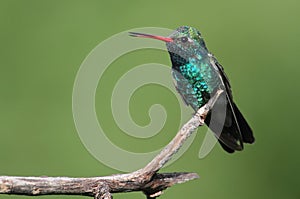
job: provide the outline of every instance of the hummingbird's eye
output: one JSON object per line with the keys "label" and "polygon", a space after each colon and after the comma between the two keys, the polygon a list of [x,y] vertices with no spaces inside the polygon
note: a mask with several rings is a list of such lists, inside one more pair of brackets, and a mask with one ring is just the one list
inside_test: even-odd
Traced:
{"label": "hummingbird's eye", "polygon": [[181,42],[183,42],[184,43],[188,41],[188,38],[186,37],[181,37]]}

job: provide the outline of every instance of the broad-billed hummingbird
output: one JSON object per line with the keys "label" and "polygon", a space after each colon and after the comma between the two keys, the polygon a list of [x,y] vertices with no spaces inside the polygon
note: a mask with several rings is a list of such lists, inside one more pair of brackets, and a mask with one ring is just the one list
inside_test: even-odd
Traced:
{"label": "broad-billed hummingbird", "polygon": [[212,96],[220,89],[224,91],[223,97],[220,97],[212,109],[208,114],[205,121],[209,128],[213,131],[219,142],[225,151],[232,153],[236,150],[239,151],[243,150],[243,143],[254,143],[254,137],[251,128],[233,101],[233,98],[230,84],[222,66],[218,62],[216,58],[208,51],[201,33],[195,28],[187,26],[183,26],[176,29],[172,34],[167,37],[153,35],[141,33],[131,32],[129,34],[135,37],[150,38],[160,40],[165,42],[172,62],[172,73],[175,86],[185,103],[190,106],[196,111],[202,106],[207,103]]}

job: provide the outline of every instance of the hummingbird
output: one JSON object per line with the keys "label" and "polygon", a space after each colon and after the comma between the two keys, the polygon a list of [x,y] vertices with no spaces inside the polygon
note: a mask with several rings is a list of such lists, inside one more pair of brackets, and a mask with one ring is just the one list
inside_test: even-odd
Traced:
{"label": "hummingbird", "polygon": [[255,139],[251,128],[233,100],[233,97],[230,82],[221,65],[214,56],[207,48],[201,33],[195,28],[187,26],[181,26],[167,37],[142,33],[130,32],[130,36],[136,37],[157,39],[165,42],[169,53],[172,65],[172,75],[176,89],[181,96],[185,104],[192,107],[196,111],[202,106],[206,104],[209,100],[220,88],[223,92],[214,105],[205,118],[205,123],[215,135],[223,149],[229,153],[243,150],[243,143],[253,143]]}

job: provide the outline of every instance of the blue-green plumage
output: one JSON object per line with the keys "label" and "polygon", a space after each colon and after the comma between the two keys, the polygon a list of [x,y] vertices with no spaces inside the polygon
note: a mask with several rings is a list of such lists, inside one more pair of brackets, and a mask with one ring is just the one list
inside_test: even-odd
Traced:
{"label": "blue-green plumage", "polygon": [[202,106],[208,102],[218,89],[223,89],[225,94],[220,97],[213,108],[213,110],[209,112],[205,120],[205,122],[215,134],[224,150],[230,153],[243,149],[243,143],[253,143],[254,139],[252,131],[245,119],[233,101],[230,83],[222,67],[217,61],[215,57],[209,52],[199,31],[193,27],[183,26],[178,28],[168,37],[164,37],[140,33],[129,33],[133,36],[138,37],[152,38],[165,41],[172,63],[172,73],[176,89],[182,97],[185,103],[190,106],[196,111]]}
{"label": "blue-green plumage", "polygon": [[199,58],[189,58],[186,63],[179,64],[177,67],[173,67],[172,75],[173,75],[175,85],[179,93],[184,96],[184,100],[187,105],[191,105],[194,110],[198,109],[206,103],[207,103],[210,98],[210,94],[217,88],[220,86],[220,81],[218,81],[218,74],[212,68],[207,61],[207,59],[204,55]]}
{"label": "blue-green plumage", "polygon": [[197,110],[206,103],[207,103],[210,98],[210,96],[222,83],[219,77],[219,73],[215,70],[211,64],[212,57],[209,53],[199,31],[190,27],[184,26],[175,30],[169,37],[175,41],[166,43],[168,51],[169,51],[172,63],[173,76],[175,85],[178,91],[182,96],[185,102],[189,105],[191,105],[194,110]]}

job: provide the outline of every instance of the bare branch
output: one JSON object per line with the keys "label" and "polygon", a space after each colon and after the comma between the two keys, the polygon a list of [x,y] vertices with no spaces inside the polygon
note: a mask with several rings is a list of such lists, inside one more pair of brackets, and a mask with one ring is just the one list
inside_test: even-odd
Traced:
{"label": "bare branch", "polygon": [[111,196],[110,190],[108,185],[104,183],[105,184],[99,184],[98,186],[98,190],[97,190],[95,195],[94,198],[95,199],[112,199],[112,194]]}
{"label": "bare branch", "polygon": [[207,114],[211,109],[221,94],[222,94],[223,90],[218,90],[214,96],[210,99],[208,103],[201,107],[197,112],[180,130],[169,144],[145,167],[141,170],[143,174],[148,173],[154,173],[161,169],[171,158],[182,146],[184,142],[198,127],[203,125]]}
{"label": "bare branch", "polygon": [[155,174],[152,180],[146,183],[142,183],[132,180],[136,177],[129,174],[125,174],[101,177],[83,178],[54,177],[26,177],[4,176],[0,176],[0,193],[4,194],[31,195],[31,196],[40,195],[76,195],[95,196],[95,198],[109,198],[111,193],[142,191],[147,195],[154,194],[175,184],[183,183],[190,180],[198,178],[198,175],[194,173],[165,173],[161,174]]}
{"label": "bare branch", "polygon": [[183,183],[200,177],[195,173],[157,173],[171,158],[182,146],[184,142],[198,127],[203,125],[207,114],[211,109],[222,92],[224,90],[219,90],[209,101],[209,102],[199,109],[195,115],[184,125],[170,143],[147,165],[143,168],[131,173],[100,177],[82,178],[54,177],[26,177],[4,176],[0,176],[0,194],[5,194],[28,195],[34,196],[41,195],[78,195],[91,196],[97,199],[111,199],[112,197],[111,193],[129,192],[136,191],[141,191],[149,198],[155,198],[162,194],[162,191],[175,184]]}

